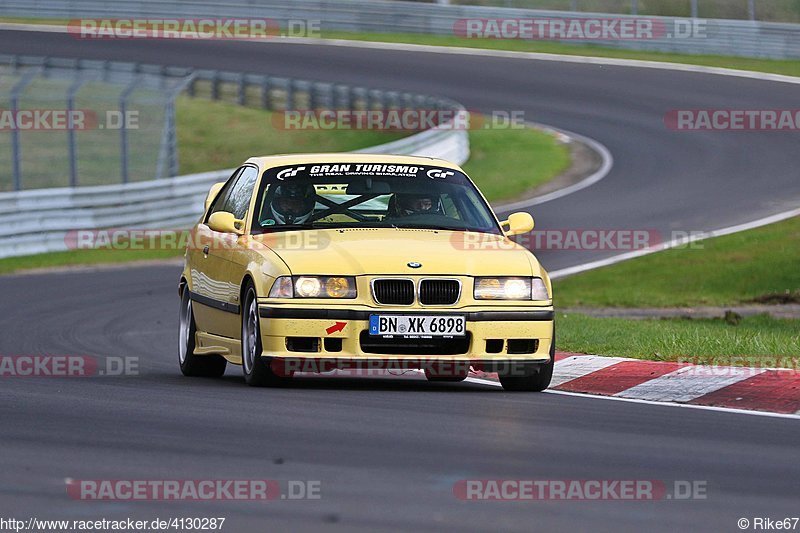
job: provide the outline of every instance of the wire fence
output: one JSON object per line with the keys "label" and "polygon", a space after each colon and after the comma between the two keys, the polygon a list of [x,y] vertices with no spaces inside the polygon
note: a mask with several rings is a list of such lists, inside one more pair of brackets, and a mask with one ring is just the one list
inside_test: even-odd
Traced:
{"label": "wire fence", "polygon": [[[302,110],[424,110],[460,112],[463,108],[458,103],[439,97],[245,73],[113,62],[33,57],[0,57],[0,191],[99,185],[144,181],[177,175],[179,171],[175,103],[177,97],[184,89],[190,96],[275,111]],[[436,147],[438,138],[451,132],[434,130],[394,143],[397,153],[421,153],[426,142]],[[452,160],[465,160],[463,143],[444,143],[453,147]]]}
{"label": "wire fence", "polygon": [[[378,116],[387,110],[444,110],[437,125],[391,142],[357,151],[364,153],[417,155],[441,158],[460,164],[469,159],[468,129],[453,126],[467,123],[469,114],[460,104],[445,98],[234,72],[183,69],[130,64],[103,64],[79,61],[70,64],[77,72],[63,78],[56,76],[55,65],[64,70],[70,63],[57,59],[16,57],[8,61],[9,79],[4,87],[17,96],[17,106],[30,101],[37,105],[64,106],[63,95],[75,97],[70,109],[100,112],[111,109],[116,113],[137,109],[137,105],[155,100],[164,116],[160,117],[160,141],[150,141],[149,150],[137,151],[132,129],[128,138],[128,182],[120,172],[123,141],[119,131],[97,128],[96,147],[76,136],[78,148],[71,151],[60,143],[70,136],[50,131],[40,133],[60,136],[29,139],[20,135],[16,145],[5,146],[3,165],[13,165],[10,154],[17,153],[22,173],[18,185],[27,190],[0,191],[0,258],[74,249],[76,232],[113,227],[178,229],[190,227],[202,212],[203,201],[211,184],[227,179],[233,169],[211,171],[199,174],[152,179],[163,168],[177,173],[174,121],[167,119],[174,115],[174,97],[184,85],[192,96],[278,111],[313,110],[378,111]],[[93,175],[95,186],[53,186],[65,183],[72,167],[77,170],[75,185],[87,185]],[[127,71],[131,81],[121,87],[108,82]],[[28,162],[46,156],[54,171]],[[90,164],[109,171],[87,174]],[[85,79],[100,83],[96,88],[82,83]],[[43,84],[40,92],[34,91],[34,82]],[[86,91],[85,99],[76,98],[82,89]],[[57,92],[47,83],[57,83]],[[155,128],[144,129],[155,136]],[[1,182],[7,189],[10,180]],[[57,95],[47,101],[50,92]],[[124,106],[110,104],[125,101]],[[81,136],[87,131],[75,130]]]}
{"label": "wire fence", "polygon": [[177,151],[174,128],[174,98],[192,78],[187,70],[166,76],[157,68],[148,69],[140,65],[97,61],[11,56],[0,58],[0,191],[133,182],[174,175],[177,171]]}

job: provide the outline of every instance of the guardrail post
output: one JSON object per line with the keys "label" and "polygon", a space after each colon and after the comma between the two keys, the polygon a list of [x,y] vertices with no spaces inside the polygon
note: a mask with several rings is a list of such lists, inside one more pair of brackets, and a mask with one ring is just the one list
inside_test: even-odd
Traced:
{"label": "guardrail post", "polygon": [[294,109],[294,102],[293,85],[291,80],[287,80],[285,87],[285,97],[284,110],[290,110]]}
{"label": "guardrail post", "polygon": [[13,87],[11,91],[10,98],[11,113],[15,123],[11,132],[12,142],[13,172],[13,182],[14,190],[18,191],[21,190],[21,148],[19,135],[20,135],[19,129],[16,127],[17,117],[19,110],[19,98],[20,94],[25,87],[32,82],[35,77],[41,73],[41,66],[25,73],[17,83]]}
{"label": "guardrail post", "polygon": [[748,12],[749,20],[753,21],[756,20],[756,13],[755,0],[748,0]]}
{"label": "guardrail post", "polygon": [[308,98],[308,104],[309,108],[313,111],[317,109],[318,103],[318,93],[319,87],[317,83],[310,83],[308,90],[309,97]]}
{"label": "guardrail post", "polygon": [[361,98],[364,93],[364,89],[359,87],[350,87],[350,95],[349,99],[350,103],[350,110],[358,110],[367,107],[366,102],[366,98]]}
{"label": "guardrail post", "polygon": [[269,76],[264,75],[261,80],[261,107],[268,110],[271,109],[270,94],[270,81]]}
{"label": "guardrail post", "polygon": [[401,96],[401,108],[404,110],[410,110],[414,108],[414,99],[412,94],[404,92]]}
{"label": "guardrail post", "polygon": [[399,109],[399,93],[395,91],[390,91],[385,94],[385,102],[384,107],[387,109]]}
{"label": "guardrail post", "polygon": [[218,71],[214,71],[211,81],[211,100],[219,100],[219,95],[220,91],[219,87],[220,83],[220,77]]}
{"label": "guardrail post", "polygon": [[333,90],[334,92],[334,98],[333,105],[334,109],[351,109],[349,94],[350,96],[349,87],[342,85],[336,85]]}
{"label": "guardrail post", "polygon": [[367,92],[367,107],[369,110],[378,109],[384,109],[384,92],[379,90],[371,90]]}
{"label": "guardrail post", "polygon": [[246,101],[246,90],[247,86],[246,81],[246,73],[241,73],[238,83],[238,105],[244,106]]}
{"label": "guardrail post", "polygon": [[691,18],[698,18],[698,0],[691,0]]}
{"label": "guardrail post", "polygon": [[634,15],[638,15],[638,0],[631,0],[631,14]]}

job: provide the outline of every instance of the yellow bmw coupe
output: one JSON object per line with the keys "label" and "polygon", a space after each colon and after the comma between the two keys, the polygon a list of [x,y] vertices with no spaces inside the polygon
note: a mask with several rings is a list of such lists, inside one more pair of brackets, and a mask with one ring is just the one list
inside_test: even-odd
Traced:
{"label": "yellow bmw coupe", "polygon": [[549,277],[532,253],[508,237],[532,231],[534,221],[528,213],[516,213],[500,223],[479,190],[457,165],[434,158],[356,154],[308,154],[250,158],[226,182],[213,185],[205,202],[205,213],[193,229],[179,285],[180,307],[179,356],[180,370],[187,376],[222,376],[228,362],[241,365],[248,385],[277,386],[288,384],[296,372],[324,372],[340,368],[422,370],[430,380],[458,381],[466,378],[470,368],[497,373],[506,390],[542,391],[550,384],[554,361],[554,315]]}

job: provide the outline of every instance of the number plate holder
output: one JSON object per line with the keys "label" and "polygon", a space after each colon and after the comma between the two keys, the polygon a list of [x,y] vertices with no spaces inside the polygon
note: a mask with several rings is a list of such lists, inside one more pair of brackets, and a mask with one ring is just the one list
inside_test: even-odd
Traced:
{"label": "number plate holder", "polygon": [[369,334],[373,336],[387,337],[418,338],[445,338],[462,337],[466,335],[466,320],[464,315],[403,315],[381,314],[371,314],[369,318]]}

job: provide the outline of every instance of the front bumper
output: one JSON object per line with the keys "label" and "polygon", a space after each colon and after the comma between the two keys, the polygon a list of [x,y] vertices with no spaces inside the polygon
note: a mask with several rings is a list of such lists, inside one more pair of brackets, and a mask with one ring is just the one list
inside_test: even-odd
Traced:
{"label": "front bumper", "polygon": [[[408,309],[340,308],[333,306],[325,308],[280,306],[261,304],[259,308],[263,353],[275,358],[351,361],[393,361],[404,362],[411,368],[419,361],[462,362],[488,371],[512,361],[539,364],[549,362],[553,335],[553,307],[494,309],[476,309],[466,308],[458,310]],[[437,316],[460,315],[466,318],[466,337],[449,340],[403,340],[378,341],[368,335],[369,315],[382,313]]]}

